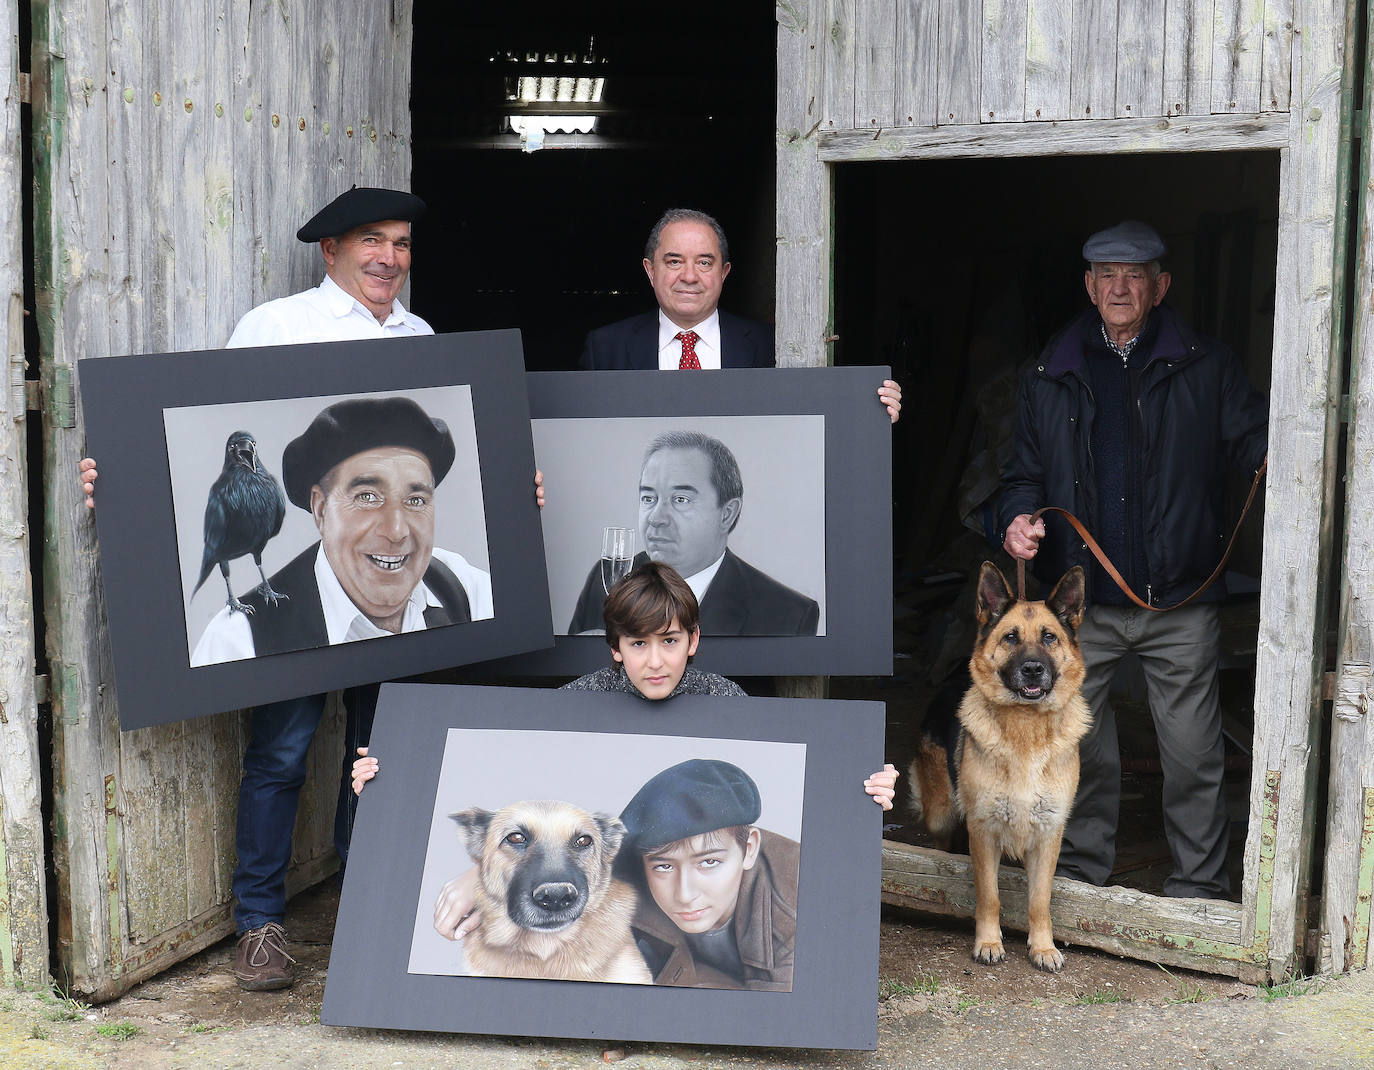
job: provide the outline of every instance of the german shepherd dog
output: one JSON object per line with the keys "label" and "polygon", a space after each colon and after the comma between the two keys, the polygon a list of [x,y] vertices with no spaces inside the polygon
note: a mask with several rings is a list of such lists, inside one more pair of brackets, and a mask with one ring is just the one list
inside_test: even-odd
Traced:
{"label": "german shepherd dog", "polygon": [[977,901],[973,958],[988,965],[1005,959],[1000,926],[998,867],[1003,855],[1024,862],[1028,886],[1029,957],[1036,967],[1053,973],[1063,966],[1063,954],[1054,946],[1049,902],[1062,835],[1076,793],[1079,775],[1078,743],[1091,726],[1091,715],[1080,693],[1085,670],[1076,635],[1084,612],[1084,574],[1079,566],[1068,571],[1045,602],[1015,601],[1002,573],[991,562],[983,562],[977,590],[978,637],[969,665],[971,684],[957,710],[957,725],[941,725],[937,711],[928,714],[910,771],[916,805],[930,832],[947,848],[963,819],[966,823]]}
{"label": "german shepherd dog", "polygon": [[473,807],[451,815],[479,872],[474,906],[483,920],[463,941],[469,972],[483,975],[650,984],[652,979],[629,928],[638,901],[634,888],[612,876],[612,865],[626,831],[619,819],[603,814],[591,814],[563,801],[521,801],[494,812]]}

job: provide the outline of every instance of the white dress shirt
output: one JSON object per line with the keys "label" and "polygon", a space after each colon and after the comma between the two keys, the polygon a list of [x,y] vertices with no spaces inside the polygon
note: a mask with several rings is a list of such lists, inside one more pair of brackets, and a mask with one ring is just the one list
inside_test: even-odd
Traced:
{"label": "white dress shirt", "polygon": [[[722,367],[720,330],[718,310],[713,310],[709,317],[691,328],[699,336],[695,346],[695,352],[702,370],[718,370]],[[672,322],[660,308],[659,315],[659,370],[678,370],[682,353],[682,343],[675,336],[684,329]]]}
{"label": "white dress shirt", "polygon": [[396,300],[385,323],[379,323],[373,313],[326,276],[318,287],[258,305],[242,317],[229,340],[227,348],[237,348],[422,335],[431,335],[435,332],[423,319],[408,311]]}
{"label": "white dress shirt", "polygon": [[686,577],[685,581],[691,589],[699,604],[704,596],[707,589],[717,573],[723,561],[724,551],[718,558],[704,569],[690,577]]}
{"label": "white dress shirt", "polygon": [[[330,645],[397,634],[377,627],[351,601],[336,577],[321,546],[317,552],[314,569]],[[192,667],[253,658],[256,654],[251,628],[246,614],[230,610],[226,604],[210,621],[197,644],[191,658]],[[490,577],[487,572],[472,565],[460,554],[435,547],[431,555],[451,570],[467,592],[472,621],[490,619],[494,614]],[[405,608],[401,634],[425,629],[425,608],[442,606],[440,601],[422,581],[411,593]],[[270,606],[260,612],[271,613]]]}

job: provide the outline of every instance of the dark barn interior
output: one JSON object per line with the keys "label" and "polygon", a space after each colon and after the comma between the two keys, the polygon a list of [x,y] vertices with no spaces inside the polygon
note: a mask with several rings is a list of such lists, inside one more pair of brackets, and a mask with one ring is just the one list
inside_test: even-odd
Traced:
{"label": "dark barn interior", "polygon": [[[834,169],[834,362],[891,365],[905,392],[904,416],[893,432],[893,491],[897,586],[895,674],[890,680],[831,680],[831,695],[887,700],[889,758],[903,767],[927,700],[970,647],[971,580],[991,549],[985,535],[999,449],[1005,448],[1014,371],[1085,303],[1079,247],[1088,233],[1127,217],[1149,219],[1167,238],[1174,281],[1169,300],[1197,328],[1234,346],[1258,386],[1268,388],[1274,299],[1279,167],[1277,152],[1006,158],[847,164]],[[754,319],[774,319],[774,11],[765,5],[708,3],[689,24],[642,5],[616,4],[577,9],[541,1],[507,9],[418,3],[415,12],[412,187],[429,202],[410,301],[440,331],[519,326],[529,370],[573,369],[587,329],[651,308],[652,297],[640,263],[645,234],[664,208],[689,205],[716,215],[730,236],[733,269],[721,304]],[[1232,884],[1237,890],[1248,795],[1261,516],[1254,512],[1231,562],[1233,595],[1225,613],[1223,688],[1233,806]],[[1122,828],[1138,830],[1122,847],[1116,881],[1155,891],[1169,870],[1158,814],[1159,780],[1147,707],[1129,665],[1117,682],[1126,777]],[[508,100],[525,79],[573,79],[604,78],[600,104],[545,106],[540,113],[596,115],[593,133],[548,133],[539,151],[523,151],[506,117],[539,108]],[[897,809],[888,835],[920,842]],[[1231,492],[1237,514],[1247,486],[1238,477]]]}
{"label": "dark barn interior", "polygon": [[[641,263],[644,241],[653,224],[667,207],[693,207],[717,216],[730,239],[733,270],[725,293],[730,310],[770,322],[773,317],[774,18],[771,6],[707,2],[694,20],[667,20],[657,7],[639,4],[557,5],[541,1],[520,6],[416,4],[412,102],[414,153],[413,187],[431,206],[420,233],[424,259],[412,282],[412,300],[438,331],[519,326],[530,370],[573,369],[587,330],[651,308],[652,296]],[[521,151],[519,135],[510,131],[508,91],[516,79],[604,78],[600,105],[559,105],[597,118],[592,133],[549,134],[540,151]]]}

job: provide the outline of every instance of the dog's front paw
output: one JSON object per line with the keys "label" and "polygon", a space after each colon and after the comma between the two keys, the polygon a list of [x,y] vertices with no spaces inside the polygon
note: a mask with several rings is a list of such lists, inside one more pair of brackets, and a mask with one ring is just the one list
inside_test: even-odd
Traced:
{"label": "dog's front paw", "polygon": [[1051,943],[1048,948],[1030,948],[1029,957],[1034,967],[1047,972],[1058,972],[1064,965],[1064,956],[1056,946]]}
{"label": "dog's front paw", "polygon": [[999,963],[1005,959],[1005,952],[1003,944],[999,939],[995,941],[975,941],[973,956],[974,960],[987,965]]}

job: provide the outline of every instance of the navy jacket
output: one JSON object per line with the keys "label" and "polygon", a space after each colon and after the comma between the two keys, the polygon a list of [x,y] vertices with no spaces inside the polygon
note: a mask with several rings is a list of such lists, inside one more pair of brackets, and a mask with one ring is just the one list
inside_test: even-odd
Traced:
{"label": "navy jacket", "polygon": [[[1267,399],[1252,386],[1228,347],[1195,333],[1166,305],[1151,312],[1155,332],[1152,352],[1140,378],[1137,432],[1141,441],[1142,519],[1152,604],[1169,606],[1190,594],[1212,571],[1223,553],[1231,522],[1222,515],[1223,474],[1231,466],[1252,477],[1267,451]],[[1020,380],[1014,445],[1003,473],[998,515],[1000,532],[1017,516],[1050,504],[1070,510],[1096,535],[1098,512],[1091,440],[1095,404],[1084,366],[1084,344],[1101,330],[1096,308],[1090,309],[1050,340],[1040,357],[1026,368]],[[1080,564],[1091,574],[1092,555],[1063,518],[1053,514],[1045,516],[1046,535],[1031,565],[1041,581],[1052,585],[1071,565]],[[1201,600],[1219,600],[1225,593],[1218,583]]]}
{"label": "navy jacket", "polygon": [[[580,370],[658,370],[658,313],[657,309],[588,332],[579,362]],[[719,315],[723,368],[766,368],[775,366],[774,330],[771,326],[721,311]]]}

